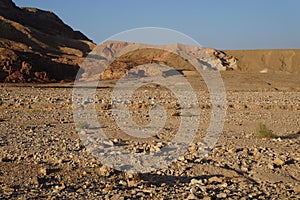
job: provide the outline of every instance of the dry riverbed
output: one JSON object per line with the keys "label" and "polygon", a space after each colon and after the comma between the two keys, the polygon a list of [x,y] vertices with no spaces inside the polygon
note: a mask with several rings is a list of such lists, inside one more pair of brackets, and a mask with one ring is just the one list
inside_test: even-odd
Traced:
{"label": "dry riverbed", "polygon": [[[227,114],[223,132],[215,148],[203,159],[199,159],[198,150],[209,123],[211,107],[207,91],[203,90],[198,92],[201,116],[199,129],[187,152],[181,156],[168,167],[148,173],[136,174],[121,172],[105,166],[88,152],[77,134],[72,114],[72,87],[47,87],[43,86],[25,87],[6,85],[1,85],[0,90],[0,199],[124,199],[300,199],[300,90],[279,89],[269,88],[244,91],[236,90],[231,88],[227,93]],[[98,88],[95,103],[100,121],[104,123],[107,134],[112,138],[113,145],[119,145],[131,152],[159,151],[176,130],[171,124],[178,121],[179,117],[176,100],[163,91],[160,97],[168,106],[170,122],[161,134],[146,141],[130,138],[117,134],[119,131],[110,114],[111,102],[110,96],[111,88]],[[148,121],[146,113],[134,111],[149,109],[138,105],[147,104],[148,94],[140,92],[140,96],[132,100],[131,105],[133,116],[137,122],[142,124]],[[256,129],[259,123],[263,123],[279,137],[273,138],[260,138],[256,136]],[[148,88],[147,93],[156,90]]]}

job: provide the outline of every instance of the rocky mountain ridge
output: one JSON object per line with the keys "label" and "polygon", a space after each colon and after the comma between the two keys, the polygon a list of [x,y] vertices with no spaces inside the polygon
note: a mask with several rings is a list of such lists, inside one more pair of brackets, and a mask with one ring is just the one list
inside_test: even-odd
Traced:
{"label": "rocky mountain ridge", "polygon": [[[95,48],[95,44],[79,31],[74,31],[71,27],[67,25],[56,15],[50,11],[45,11],[34,8],[22,8],[18,7],[10,0],[1,0],[0,5],[0,82],[12,82],[16,83],[33,82],[41,82],[43,83],[65,81],[73,81],[85,57]],[[123,74],[135,64],[145,64],[153,61],[171,63],[175,61],[171,59],[168,61],[156,52],[148,52],[144,56],[143,52],[136,53],[132,53],[126,56],[126,60],[118,61],[100,76],[103,80],[119,78]],[[218,69],[229,69],[236,68],[234,58],[214,49],[208,49],[209,53],[216,58],[216,64]],[[118,44],[112,43],[107,45],[107,52],[113,52],[115,47],[122,44]],[[152,53],[157,56],[151,58]]]}
{"label": "rocky mountain ridge", "polygon": [[[75,31],[51,11],[45,11],[35,8],[21,8],[15,5],[12,0],[0,0],[0,82],[16,83],[35,82],[41,83],[74,81],[80,68],[84,79],[90,79],[93,72],[90,68],[82,65],[87,55],[89,55],[96,46],[92,41],[79,31]],[[224,50],[222,51],[211,48],[204,48],[213,63],[212,67],[220,71],[231,70],[236,70],[248,73],[285,73],[289,74],[300,73],[300,50],[237,50]],[[191,65],[183,59],[162,51],[156,50],[143,49],[143,50],[130,52],[115,60],[100,76],[102,80],[108,80],[117,79],[129,72],[129,70],[136,66],[154,62],[162,64],[166,64],[177,69],[187,72],[186,74],[194,74],[195,71]],[[130,43],[119,41],[108,41],[103,45],[106,45],[104,53],[113,55],[116,49],[121,49]],[[187,46],[183,48],[189,48],[197,54],[197,47],[189,47]],[[94,79],[99,79],[99,75],[91,78]]]}
{"label": "rocky mountain ridge", "polygon": [[46,82],[69,81],[73,80],[79,70],[79,66],[85,57],[96,45],[79,31],[74,31],[71,27],[63,23],[61,19],[53,13],[49,11],[44,11],[34,8],[19,8],[10,0],[1,0],[0,5],[0,82]]}

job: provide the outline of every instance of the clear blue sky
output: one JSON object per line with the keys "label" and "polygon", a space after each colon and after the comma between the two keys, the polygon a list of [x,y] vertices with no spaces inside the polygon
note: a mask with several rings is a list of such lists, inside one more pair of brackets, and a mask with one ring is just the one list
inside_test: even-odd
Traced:
{"label": "clear blue sky", "polygon": [[112,35],[129,29],[141,27],[161,27],[173,29],[181,32],[193,38],[204,46],[222,49],[265,49],[288,48],[300,48],[300,0],[189,0],[81,0],[13,0],[18,6],[31,7],[36,7],[41,9],[50,10],[57,14],[62,20],[73,28],[82,32],[95,42],[100,43]]}

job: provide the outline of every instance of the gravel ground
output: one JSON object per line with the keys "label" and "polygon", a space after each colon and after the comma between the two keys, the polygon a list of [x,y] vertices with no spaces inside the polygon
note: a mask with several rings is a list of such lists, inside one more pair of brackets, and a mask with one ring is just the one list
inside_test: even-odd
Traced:
{"label": "gravel ground", "polygon": [[[90,154],[77,134],[72,113],[72,87],[21,87],[2,85],[0,91],[0,199],[300,199],[300,91],[236,91],[232,90],[227,92],[227,115],[223,132],[215,148],[203,159],[199,158],[198,151],[209,124],[211,107],[208,94],[205,90],[198,93],[201,116],[199,129],[187,152],[167,167],[153,172],[136,174],[135,173],[118,171],[104,165]],[[112,102],[109,95],[112,88],[97,89],[97,96],[95,100],[99,120],[104,126],[105,132],[112,140],[112,145],[118,145],[130,152],[142,153],[159,151],[176,132],[180,115],[178,111],[178,101],[166,90],[160,90],[156,100],[166,105],[168,121],[162,132],[152,138],[143,140],[129,137],[121,133],[114,122],[111,114]],[[148,123],[149,119],[147,112],[153,98],[149,98],[149,92],[155,93],[155,88],[145,88],[130,102],[133,118],[138,124]],[[276,134],[278,138],[258,138],[255,134],[258,123],[263,123]]]}

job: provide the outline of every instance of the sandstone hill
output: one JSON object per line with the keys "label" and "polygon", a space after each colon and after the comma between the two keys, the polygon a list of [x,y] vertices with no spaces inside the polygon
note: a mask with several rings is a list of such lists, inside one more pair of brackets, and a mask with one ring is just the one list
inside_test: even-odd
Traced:
{"label": "sandstone hill", "polygon": [[52,82],[74,80],[79,68],[79,65],[83,59],[95,46],[88,38],[81,33],[74,30],[63,22],[60,18],[50,11],[45,11],[34,8],[19,8],[10,0],[1,0],[0,5],[0,82]]}
{"label": "sandstone hill", "polygon": [[[83,63],[81,67],[83,68],[82,80],[98,80],[100,75],[101,80],[109,80],[120,79],[123,75],[144,76],[151,76],[157,74],[156,69],[150,69],[148,63],[154,63],[159,64],[156,66],[169,66],[187,76],[198,74],[195,69],[186,58],[185,55],[195,58],[205,67],[220,71],[233,70],[237,69],[237,59],[229,55],[224,52],[210,48],[204,48],[196,46],[191,46],[180,44],[175,44],[158,46],[118,41],[106,41],[103,45],[99,46],[93,50],[88,58],[88,62]],[[132,74],[132,68],[141,67],[140,69]],[[162,75],[169,72],[161,71]],[[109,60],[114,60],[111,64]]]}
{"label": "sandstone hill", "polygon": [[[296,74],[300,73],[300,50],[287,50],[283,49],[279,50],[226,50],[222,51],[211,48],[203,48],[195,46],[190,46],[179,44],[160,46],[155,46],[118,41],[107,41],[100,47],[95,48],[90,54],[89,61],[81,66],[83,69],[82,80],[99,80],[99,74],[102,80],[109,80],[120,79],[123,75],[138,76],[151,76],[151,73],[158,74],[154,69],[150,69],[148,63],[155,63],[162,66],[166,65],[176,69],[186,76],[199,76],[195,69],[187,60],[182,57],[182,53],[186,52],[192,56],[197,57],[199,61],[204,67],[222,71],[234,71],[247,74],[251,73],[262,74],[278,74],[275,76],[282,74]],[[107,61],[111,58],[116,58],[114,61],[107,66]],[[132,69],[138,66],[141,66],[133,73]],[[119,53],[124,51],[129,52],[121,55],[119,57]],[[104,66],[105,69],[102,68],[98,66]],[[142,69],[144,64],[144,69]]]}
{"label": "sandstone hill", "polygon": [[296,74],[300,74],[300,49],[278,49],[276,50],[229,50],[223,51],[227,54],[231,55],[237,59],[237,63],[239,70],[245,72],[249,72],[256,73],[254,72],[269,73],[273,73]]}

